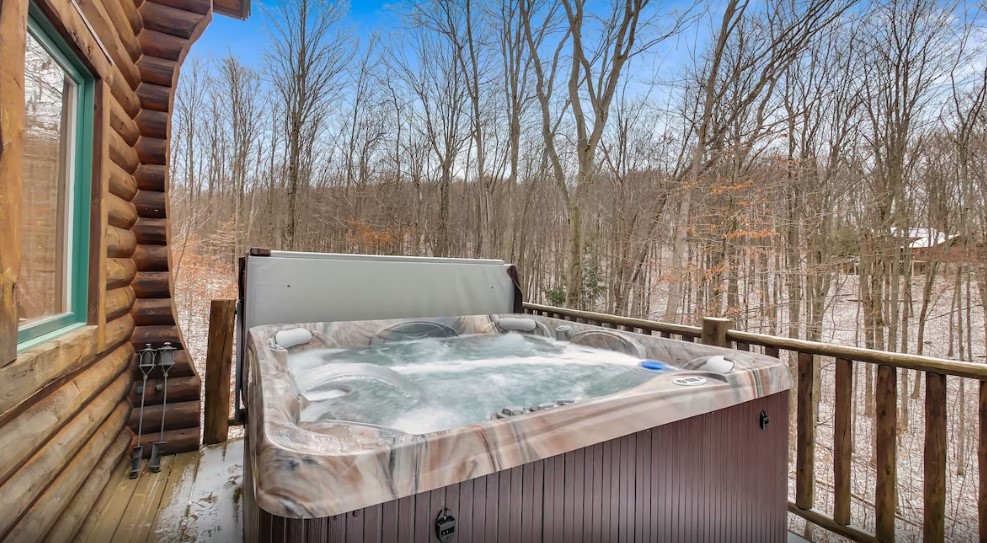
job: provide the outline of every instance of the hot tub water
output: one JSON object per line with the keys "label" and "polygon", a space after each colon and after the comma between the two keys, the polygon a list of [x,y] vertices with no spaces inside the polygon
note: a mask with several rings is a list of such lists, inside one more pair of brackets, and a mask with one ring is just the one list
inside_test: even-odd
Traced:
{"label": "hot tub water", "polygon": [[491,335],[471,335],[392,342],[351,349],[323,349],[300,352],[288,356],[288,370],[302,399],[300,422],[338,420],[389,427],[411,434],[423,434],[486,421],[506,407],[513,411],[565,400],[578,400],[610,394],[639,385],[655,377],[655,373],[641,367],[641,359],[630,355],[537,336],[510,333]]}

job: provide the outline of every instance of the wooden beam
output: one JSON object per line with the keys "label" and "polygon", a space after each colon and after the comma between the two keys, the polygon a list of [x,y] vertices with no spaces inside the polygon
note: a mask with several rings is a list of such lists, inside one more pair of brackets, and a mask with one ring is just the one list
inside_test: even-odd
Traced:
{"label": "wooden beam", "polygon": [[106,302],[107,291],[106,286],[107,249],[109,230],[108,208],[105,199],[109,188],[112,162],[109,158],[109,143],[107,134],[110,116],[109,105],[114,102],[108,86],[105,81],[95,83],[94,94],[94,121],[92,171],[92,186],[90,187],[89,266],[88,310],[87,323],[97,326],[97,351],[105,350]]}
{"label": "wooden beam", "polygon": [[39,400],[3,426],[0,432],[0,449],[3,453],[0,457],[0,483],[5,481],[53,435],[58,431],[94,396],[109,386],[128,368],[133,351],[129,345],[124,345],[93,366],[59,387],[49,391],[45,397]]}
{"label": "wooden beam", "polygon": [[[114,74],[122,76],[131,89],[135,88],[140,80],[140,74],[131,56],[131,52],[125,44],[125,35],[120,34],[130,28],[119,29],[114,25],[113,21],[105,11],[102,4],[93,0],[76,0],[84,15],[88,24],[99,38],[103,48],[113,61]],[[131,36],[131,47],[140,48],[135,38]]]}
{"label": "wooden beam", "polygon": [[152,271],[165,272],[169,270],[169,264],[168,260],[169,252],[169,247],[161,245],[138,245],[133,257],[139,271],[144,272]]}
{"label": "wooden beam", "polygon": [[135,148],[142,164],[153,164],[166,165],[168,161],[168,141],[163,138],[143,136],[139,139]]}
{"label": "wooden beam", "polygon": [[77,533],[82,525],[94,510],[94,506],[118,465],[120,460],[125,454],[132,439],[132,434],[129,429],[123,428],[105,452],[100,460],[89,474],[85,482],[62,512],[53,519],[54,524],[46,536],[46,540],[54,542],[63,541],[74,541]]}
{"label": "wooden beam", "polygon": [[133,228],[138,243],[152,245],[165,245],[167,242],[167,233],[168,223],[166,219],[144,217],[139,219]]}
{"label": "wooden beam", "polygon": [[135,303],[135,295],[134,290],[130,287],[124,287],[108,291],[106,301],[106,318],[110,321],[114,320],[128,313]]}
{"label": "wooden beam", "polygon": [[796,463],[796,504],[799,508],[808,510],[813,508],[814,496],[815,427],[814,390],[814,356],[806,353],[798,353],[797,410]]}
{"label": "wooden beam", "polygon": [[701,343],[719,347],[728,347],[727,332],[733,324],[730,319],[703,317],[702,322]]}
{"label": "wooden beam", "polygon": [[141,190],[148,190],[165,191],[167,183],[167,167],[163,165],[153,164],[154,165],[142,164],[134,175],[138,185]]}
{"label": "wooden beam", "polygon": [[844,358],[856,361],[882,365],[900,369],[908,369],[926,372],[932,372],[987,381],[987,364],[948,360],[912,354],[898,353],[855,347],[753,333],[736,330],[731,330],[728,334],[728,338],[735,341],[798,352],[807,352],[820,356]]}
{"label": "wooden beam", "polygon": [[928,543],[945,541],[945,536],[946,465],[947,420],[946,407],[947,400],[946,375],[927,372],[926,377],[925,417],[924,473],[923,541]]}
{"label": "wooden beam", "polygon": [[[137,36],[142,28],[139,15],[131,2],[122,2],[118,0],[98,0],[127,52],[131,61],[135,63],[141,58],[142,53]],[[129,18],[128,9],[132,10],[133,14],[137,15],[136,27]]]}
{"label": "wooden beam", "polygon": [[235,310],[236,300],[211,300],[210,310],[206,365],[205,410],[203,440],[205,444],[211,444],[225,442],[228,434],[228,422],[230,414],[230,380],[234,331]]}
{"label": "wooden beam", "polygon": [[174,80],[174,76],[175,72],[178,68],[178,63],[174,60],[170,60],[153,56],[145,55],[137,63],[137,64],[144,82],[160,85],[171,85]]}
{"label": "wooden beam", "polygon": [[167,139],[168,133],[169,114],[166,112],[143,109],[137,118],[136,125],[138,127],[140,135],[145,137],[152,138]]}
{"label": "wooden beam", "polygon": [[106,327],[106,342],[107,348],[113,348],[130,338],[134,331],[135,327],[133,318],[128,314],[120,317],[109,322]]}
{"label": "wooden beam", "polygon": [[879,541],[889,543],[895,541],[896,475],[897,405],[897,373],[895,368],[882,365],[878,367],[876,390],[876,453],[877,475],[875,501],[876,525],[875,533]]}
{"label": "wooden beam", "polygon": [[155,325],[175,325],[173,299],[166,297],[158,298],[142,298],[136,301],[133,307],[133,315],[136,325],[140,326]]}
{"label": "wooden beam", "polygon": [[119,197],[123,200],[128,201],[132,200],[138,191],[138,186],[134,177],[114,162],[108,160],[109,180],[109,184],[108,188],[109,192]]}
{"label": "wooden beam", "polygon": [[[196,427],[199,425],[201,405],[198,400],[181,402],[173,402],[170,398],[166,406],[165,431]],[[161,428],[162,405],[149,405],[145,404],[143,426],[143,432],[148,433],[158,433]],[[137,428],[140,412],[139,408],[131,411],[128,426],[133,429]]]}
{"label": "wooden beam", "polygon": [[24,0],[0,2],[0,74],[0,248],[0,307],[0,367],[16,359],[18,321],[16,299],[16,286],[18,282],[20,263],[20,215],[23,149],[25,124],[24,75],[28,2]]}
{"label": "wooden beam", "polygon": [[142,10],[147,9],[150,4],[157,4],[164,5],[201,15],[207,15],[212,8],[212,0],[150,0],[142,5]]}
{"label": "wooden beam", "polygon": [[837,523],[825,514],[815,509],[805,510],[798,508],[796,504],[790,501],[788,507],[789,512],[799,516],[814,524],[832,532],[843,536],[852,541],[860,543],[879,543],[877,538],[873,534],[852,526],[845,526]]}
{"label": "wooden beam", "polygon": [[131,174],[135,172],[140,164],[140,160],[137,151],[128,143],[114,130],[110,130],[108,133],[110,145],[110,159],[112,160],[127,172]]}
{"label": "wooden beam", "polygon": [[[200,443],[198,422],[195,427],[191,427],[182,429],[165,431],[164,436],[164,444],[161,448],[162,455],[198,450]],[[152,448],[152,444],[160,439],[160,433],[145,433],[141,438],[140,443],[143,447],[144,457],[148,457]]]}
{"label": "wooden beam", "polygon": [[188,43],[188,40],[149,29],[145,29],[140,32],[139,39],[145,56],[154,57],[177,62],[182,58],[183,52]]}
{"label": "wooden beam", "polygon": [[833,456],[834,476],[834,521],[841,525],[850,525],[850,513],[853,434],[852,427],[853,362],[846,359],[837,359],[835,373],[834,452]]}
{"label": "wooden beam", "polygon": [[204,13],[198,13],[187,11],[183,8],[174,7],[160,3],[150,2],[144,4],[141,10],[144,22],[144,29],[153,30],[186,39],[190,39],[196,31],[198,25],[203,18]]}
{"label": "wooden beam", "polygon": [[250,0],[214,0],[214,9],[216,13],[244,20],[248,18],[250,14]]}
{"label": "wooden beam", "polygon": [[[91,437],[26,512],[12,529],[19,540],[32,541],[41,541],[53,522],[57,519],[79,490],[99,466],[101,459],[114,442],[120,440],[120,433],[126,413],[129,408],[128,404],[119,404],[117,408],[100,424]],[[98,490],[89,498],[94,502],[98,497]],[[111,456],[119,457],[119,453],[112,453]]]}
{"label": "wooden beam", "polygon": [[169,342],[177,348],[182,348],[181,335],[177,325],[146,325],[135,327],[131,341],[134,345],[143,345],[147,344],[160,345],[165,342]]}
{"label": "wooden beam", "polygon": [[105,241],[106,249],[105,253],[108,258],[130,258],[134,253],[137,246],[137,242],[135,234],[130,229],[122,229],[115,226],[108,226],[106,232]]}
{"label": "wooden beam", "polygon": [[12,363],[0,368],[0,417],[14,409],[50,383],[61,377],[88,365],[93,359],[96,349],[96,327],[87,327],[44,343],[35,348],[23,353]]}
{"label": "wooden beam", "polygon": [[977,452],[979,480],[978,507],[979,541],[983,543],[987,542],[987,381],[980,381],[979,386],[979,407],[978,411],[979,429],[979,439]]}
{"label": "wooden beam", "polygon": [[107,290],[124,287],[130,285],[133,281],[136,275],[136,266],[131,258],[107,258]]}
{"label": "wooden beam", "polygon": [[[143,28],[143,20],[138,8],[141,2],[137,0],[133,2],[120,2],[123,11],[128,21],[135,36],[139,36]],[[106,0],[110,2],[114,0]]]}
{"label": "wooden beam", "polygon": [[137,273],[133,285],[138,298],[170,298],[171,294],[170,277],[170,272],[143,272]]}
{"label": "wooden beam", "polygon": [[163,112],[170,112],[172,87],[143,82],[137,89],[137,93],[142,107],[146,109]]}
{"label": "wooden beam", "polygon": [[[168,403],[174,403],[196,401],[201,399],[201,381],[199,377],[194,375],[187,375],[180,377],[173,377],[174,370],[169,374],[168,391]],[[162,383],[162,378],[148,379],[148,389],[145,395],[145,405],[160,405],[163,401],[163,387],[157,386]],[[136,379],[132,386],[132,390],[129,396],[131,403],[139,407],[141,397],[140,390],[142,379]]]}
{"label": "wooden beam", "polygon": [[156,191],[147,191],[143,190],[138,192],[133,202],[140,217],[153,218],[157,218],[161,219],[166,218],[166,206],[165,204],[166,196],[164,192]]}
{"label": "wooden beam", "polygon": [[108,220],[109,225],[128,230],[136,223],[138,217],[135,205],[111,193],[104,196],[104,202],[107,208]]}
{"label": "wooden beam", "polygon": [[140,134],[136,121],[130,116],[119,102],[115,99],[108,100],[110,109],[110,125],[127,144],[131,145],[135,145]]}
{"label": "wooden beam", "polygon": [[112,412],[117,411],[117,417],[124,418],[129,410],[129,404],[119,403],[129,388],[129,375],[121,374],[75,416],[0,487],[0,537],[5,537],[18,519],[35,501],[41,492],[76,455],[85,445]]}

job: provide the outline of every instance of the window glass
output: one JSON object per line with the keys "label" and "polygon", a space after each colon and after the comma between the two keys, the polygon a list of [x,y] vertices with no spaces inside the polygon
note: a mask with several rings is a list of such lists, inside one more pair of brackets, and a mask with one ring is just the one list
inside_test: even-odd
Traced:
{"label": "window glass", "polygon": [[92,157],[94,80],[66,43],[32,2],[25,47],[25,123],[21,178],[20,241],[21,264],[17,289],[18,351],[28,349],[39,343],[84,324],[88,313],[88,284]]}
{"label": "window glass", "polygon": [[25,121],[21,219],[21,269],[18,287],[18,314],[20,325],[25,326],[47,318],[64,314],[71,310],[71,282],[68,277],[72,252],[69,230],[72,223],[73,153],[75,135],[74,114],[77,86],[57,60],[29,33],[27,37],[25,81]]}

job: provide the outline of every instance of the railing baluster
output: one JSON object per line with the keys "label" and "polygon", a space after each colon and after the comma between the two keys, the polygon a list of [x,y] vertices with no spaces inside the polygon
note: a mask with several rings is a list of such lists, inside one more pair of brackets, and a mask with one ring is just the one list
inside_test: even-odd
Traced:
{"label": "railing baluster", "polygon": [[979,381],[979,436],[978,453],[979,487],[978,506],[979,528],[979,542],[987,543],[987,381]]}
{"label": "railing baluster", "polygon": [[946,442],[947,438],[946,389],[946,376],[938,373],[926,373],[924,470],[924,495],[923,542],[944,542],[944,535],[946,480]]}
{"label": "railing baluster", "polygon": [[846,526],[850,524],[850,484],[852,449],[852,443],[853,439],[851,421],[852,410],[851,405],[853,386],[853,362],[849,360],[836,358],[835,382],[834,453],[833,457],[834,475],[834,519],[838,524]]}
{"label": "railing baluster", "polygon": [[878,370],[876,397],[877,420],[876,425],[876,453],[877,475],[875,502],[876,522],[876,535],[879,541],[887,543],[895,540],[896,482],[897,394],[897,373],[894,367],[879,365]]}
{"label": "railing baluster", "polygon": [[765,346],[764,351],[765,355],[777,358],[779,357],[779,350],[777,347]]}
{"label": "railing baluster", "polygon": [[736,342],[736,350],[741,351],[750,352],[751,348],[749,343],[741,342]]}
{"label": "railing baluster", "polygon": [[814,358],[812,354],[798,352],[797,414],[796,463],[796,505],[801,509],[812,509],[814,500],[815,421],[814,404],[814,374],[813,370]]}

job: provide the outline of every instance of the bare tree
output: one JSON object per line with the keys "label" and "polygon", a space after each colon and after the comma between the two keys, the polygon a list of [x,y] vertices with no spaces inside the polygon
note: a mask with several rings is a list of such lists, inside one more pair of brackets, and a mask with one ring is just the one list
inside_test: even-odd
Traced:
{"label": "bare tree", "polygon": [[269,19],[273,33],[272,48],[268,61],[270,80],[283,106],[283,127],[287,152],[286,185],[287,215],[281,241],[282,249],[292,250],[297,248],[296,235],[298,216],[298,193],[310,183],[312,145],[325,127],[325,120],[331,110],[332,99],[339,94],[342,83],[342,75],[351,56],[350,40],[338,24],[346,12],[347,3],[337,0],[298,0],[291,2],[280,2],[272,5]]}

